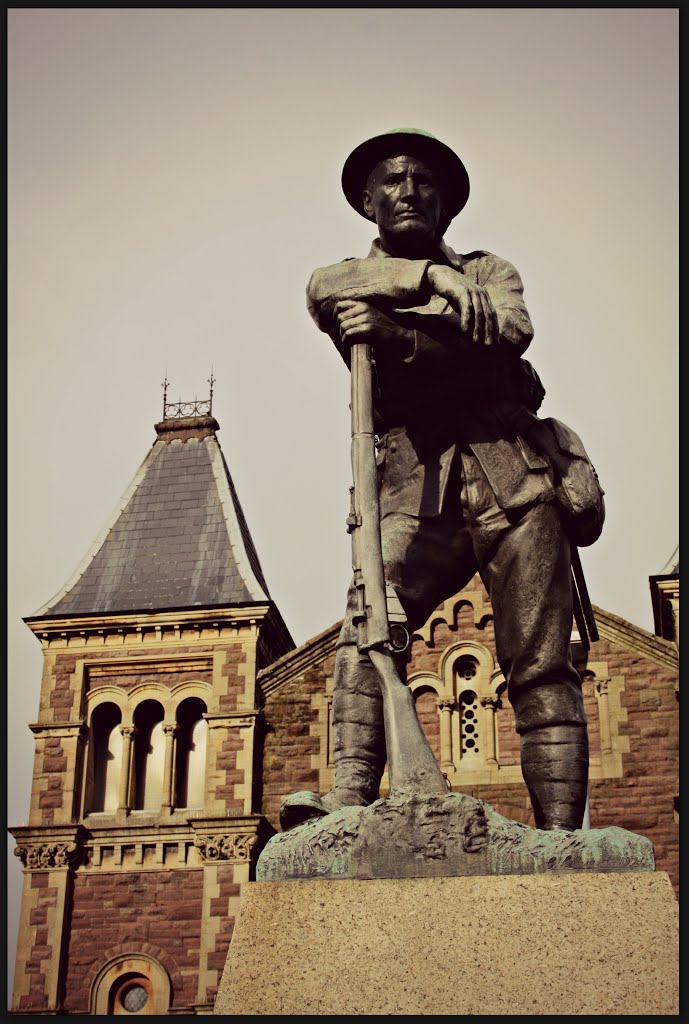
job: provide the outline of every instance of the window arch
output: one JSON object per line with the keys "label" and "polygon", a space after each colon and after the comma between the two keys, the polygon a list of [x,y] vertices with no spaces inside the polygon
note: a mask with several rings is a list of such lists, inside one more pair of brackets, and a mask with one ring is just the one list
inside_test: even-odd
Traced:
{"label": "window arch", "polygon": [[91,784],[86,793],[86,803],[89,813],[115,813],[118,806],[119,788],[122,759],[122,735],[120,727],[122,719],[121,709],[115,703],[105,702],[100,704],[94,709],[91,720],[91,770],[89,774]]}
{"label": "window arch", "polygon": [[205,801],[206,756],[208,724],[203,715],[208,711],[204,701],[197,697],[189,697],[181,702],[177,710],[176,754],[175,763],[175,807],[180,808],[203,808]]}
{"label": "window arch", "polygon": [[160,962],[147,954],[134,953],[117,955],[100,969],[91,987],[90,1010],[92,1015],[168,1015],[172,993],[169,975]]}
{"label": "window arch", "polygon": [[135,709],[133,719],[135,728],[134,741],[134,794],[132,805],[134,810],[156,811],[161,808],[163,795],[165,754],[165,736],[163,728],[164,708],[158,701],[149,699],[141,702]]}

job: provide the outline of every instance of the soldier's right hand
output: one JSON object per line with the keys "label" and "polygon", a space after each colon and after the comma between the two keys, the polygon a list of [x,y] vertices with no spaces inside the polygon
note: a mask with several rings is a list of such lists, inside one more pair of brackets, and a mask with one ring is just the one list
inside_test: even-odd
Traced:
{"label": "soldier's right hand", "polygon": [[347,299],[338,301],[334,309],[342,341],[350,345],[359,341],[374,343],[391,343],[397,346],[405,356],[414,346],[414,332],[401,326],[371,304],[361,301]]}
{"label": "soldier's right hand", "polygon": [[427,270],[427,279],[433,291],[447,300],[460,316],[460,328],[466,339],[478,345],[489,346],[498,344],[499,334],[497,315],[486,289],[468,280],[459,272],[448,266],[433,263]]}

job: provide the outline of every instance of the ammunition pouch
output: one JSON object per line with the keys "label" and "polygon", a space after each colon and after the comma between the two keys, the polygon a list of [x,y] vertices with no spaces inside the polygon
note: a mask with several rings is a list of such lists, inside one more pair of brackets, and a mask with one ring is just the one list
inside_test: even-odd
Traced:
{"label": "ammunition pouch", "polygon": [[553,471],[556,497],[559,504],[570,540],[578,547],[589,546],[597,540],[601,533],[605,517],[604,492],[600,485],[597,474],[578,435],[565,424],[554,418],[537,420],[535,416],[528,432],[528,439],[543,454],[547,456]]}

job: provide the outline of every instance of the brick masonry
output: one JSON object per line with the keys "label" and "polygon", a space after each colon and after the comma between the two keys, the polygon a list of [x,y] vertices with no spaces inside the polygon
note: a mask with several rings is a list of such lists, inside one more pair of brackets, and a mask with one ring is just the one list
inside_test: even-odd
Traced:
{"label": "brick masonry", "polygon": [[[209,951],[207,961],[208,970],[217,972],[218,984],[223,971],[235,923],[235,917],[228,914],[228,904],[240,896],[240,885],[234,881],[234,872],[231,864],[218,865],[218,896],[211,900],[210,909],[210,914],[219,921],[219,928],[216,935],[213,949]],[[206,997],[210,1002],[215,999],[218,985],[210,985],[206,993]]]}
{"label": "brick masonry", "polygon": [[53,963],[54,954],[59,954],[59,935],[51,934],[50,919],[58,902],[58,887],[49,872],[37,872],[31,877],[30,885],[33,907],[30,913],[30,923],[32,927],[32,939],[26,965],[25,974],[28,979],[28,991],[21,995],[18,1002],[18,1008],[23,1011],[46,1008],[49,1000],[50,976],[54,970]]}
{"label": "brick masonry", "polygon": [[152,944],[162,952],[161,961],[177,984],[173,983],[172,1008],[193,1007],[196,997],[196,978],[202,922],[203,869],[182,870],[115,873],[77,874],[74,884],[74,900],[67,960],[64,1010],[69,1013],[88,1012],[90,987],[98,967],[118,952],[133,954]]}

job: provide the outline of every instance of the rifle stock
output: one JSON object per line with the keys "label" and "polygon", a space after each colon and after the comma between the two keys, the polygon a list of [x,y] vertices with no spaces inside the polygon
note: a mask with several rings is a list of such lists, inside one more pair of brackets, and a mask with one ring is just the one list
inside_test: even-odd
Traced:
{"label": "rifle stock", "polygon": [[447,794],[447,785],[419,722],[412,695],[401,679],[393,657],[381,547],[378,487],[373,416],[372,374],[370,344],[358,341],[351,348],[351,404],[352,426],[351,448],[353,481],[350,516],[347,521],[352,538],[352,556],[357,602],[354,620],[357,630],[357,644],[359,651],[367,653],[379,676],[383,698],[385,731],[391,795]]}

